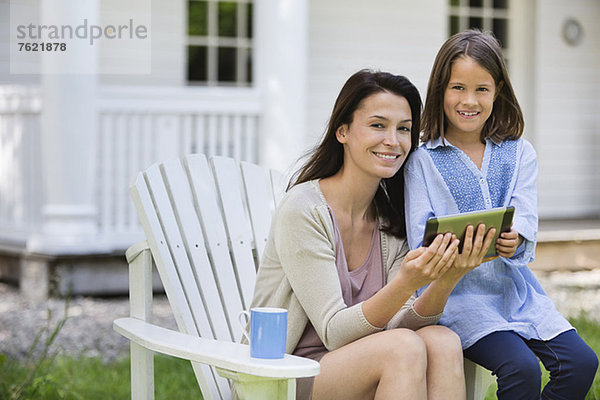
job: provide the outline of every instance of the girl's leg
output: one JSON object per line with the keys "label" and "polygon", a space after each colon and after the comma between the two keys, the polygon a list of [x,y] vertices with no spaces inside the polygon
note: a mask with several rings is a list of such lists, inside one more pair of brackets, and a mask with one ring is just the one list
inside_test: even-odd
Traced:
{"label": "girl's leg", "polygon": [[460,339],[453,331],[443,326],[436,325],[434,326],[428,326],[420,329],[416,332],[423,340],[426,346],[428,363],[427,368],[427,399],[431,400],[440,399],[464,399],[466,396],[466,388],[464,376],[463,359],[463,354]]}
{"label": "girl's leg", "polygon": [[582,340],[575,330],[569,330],[548,341],[531,340],[525,341],[528,345],[539,358],[550,373],[550,381],[545,387],[542,393],[542,399],[565,400],[573,400],[584,399],[593,381],[598,365],[598,358],[591,348]]}
{"label": "girl's leg", "polygon": [[499,400],[536,400],[540,399],[541,379],[541,370],[536,356],[528,347],[523,338],[511,331],[502,331],[489,334],[464,351],[465,357],[490,370],[497,378],[498,387],[497,396]]}
{"label": "girl's leg", "polygon": [[395,329],[372,334],[326,354],[321,360],[321,373],[315,377],[312,396],[314,400],[357,399],[426,399],[426,387],[427,351],[423,340],[413,331],[406,329]]}

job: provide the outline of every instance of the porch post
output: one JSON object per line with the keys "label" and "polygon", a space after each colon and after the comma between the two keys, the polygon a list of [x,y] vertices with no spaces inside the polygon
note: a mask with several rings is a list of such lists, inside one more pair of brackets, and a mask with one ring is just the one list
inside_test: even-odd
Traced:
{"label": "porch post", "polygon": [[308,0],[255,0],[254,25],[255,31],[254,46],[255,82],[261,93],[264,107],[259,130],[259,163],[264,166],[287,172],[302,153],[306,135],[307,48],[308,38]]}
{"label": "porch post", "polygon": [[[43,223],[41,231],[31,237],[27,242],[28,251],[47,254],[82,254],[97,251],[97,204],[94,193],[95,181],[97,134],[97,115],[96,98],[98,62],[98,44],[91,45],[84,39],[68,41],[67,50],[59,54],[44,54],[42,58],[42,68],[41,159],[43,183]],[[45,0],[40,3],[42,24],[53,25],[59,24],[80,25],[86,19],[88,25],[99,24],[99,0],[74,1],[56,0]]]}

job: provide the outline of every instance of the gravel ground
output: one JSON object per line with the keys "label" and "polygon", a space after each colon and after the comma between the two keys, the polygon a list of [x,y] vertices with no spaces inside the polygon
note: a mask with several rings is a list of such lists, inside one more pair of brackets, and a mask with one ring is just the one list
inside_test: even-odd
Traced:
{"label": "gravel ground", "polygon": [[[69,301],[66,321],[59,333],[51,349],[75,356],[98,356],[108,361],[127,355],[129,342],[112,330],[112,320],[129,314],[128,298],[101,298],[77,297]],[[35,303],[25,300],[15,287],[0,283],[0,353],[21,359],[25,358],[34,341],[37,334],[47,327],[52,330],[65,315],[65,299],[51,299],[46,302]],[[557,272],[538,274],[541,283],[555,302],[559,310],[566,316],[577,316],[584,311],[589,318],[600,322],[600,270],[569,273]],[[169,306],[164,296],[154,296],[154,322],[159,325],[170,328],[176,327]]]}
{"label": "gravel ground", "polygon": [[[127,297],[109,298],[85,297],[77,297],[69,300],[66,312],[67,318],[56,339],[51,347],[51,351],[59,351],[76,356],[98,356],[108,361],[127,355],[129,347],[128,340],[116,333],[112,328],[112,320],[129,315],[129,302]],[[15,287],[0,282],[0,353],[21,359],[26,357],[39,332],[43,332],[42,338],[48,338],[47,332],[51,332],[65,316],[65,299],[53,298],[46,302],[32,302],[23,298]],[[158,325],[174,329],[176,325],[166,298],[162,296],[154,296],[154,322]]]}

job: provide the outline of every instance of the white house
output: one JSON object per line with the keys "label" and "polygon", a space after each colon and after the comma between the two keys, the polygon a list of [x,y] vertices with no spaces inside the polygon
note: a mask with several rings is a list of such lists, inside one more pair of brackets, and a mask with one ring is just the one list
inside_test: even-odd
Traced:
{"label": "white house", "polygon": [[[513,83],[526,117],[526,135],[539,153],[539,212],[542,219],[599,217],[600,213],[600,112],[600,2],[593,0],[428,0],[419,2],[402,0],[169,0],[0,0],[0,165],[0,277],[21,279],[21,285],[46,294],[49,274],[80,269],[88,271],[75,281],[74,290],[86,291],[90,279],[98,283],[107,277],[105,266],[111,264],[141,235],[127,189],[136,171],[156,161],[192,152],[230,155],[289,172],[300,155],[320,138],[339,89],[348,76],[360,68],[382,69],[409,76],[425,98],[427,81],[435,53],[450,33],[473,26],[494,31],[504,45]],[[126,275],[121,265],[114,267],[121,275],[105,284],[119,290],[126,287]],[[33,45],[44,40],[55,48],[34,51]]]}

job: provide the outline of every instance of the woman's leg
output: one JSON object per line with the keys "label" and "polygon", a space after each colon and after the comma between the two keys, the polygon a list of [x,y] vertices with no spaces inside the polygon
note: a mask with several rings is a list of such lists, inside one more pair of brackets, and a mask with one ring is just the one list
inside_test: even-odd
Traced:
{"label": "woman's leg", "polygon": [[592,384],[598,365],[598,358],[591,348],[579,337],[575,330],[569,330],[548,341],[531,340],[525,341],[528,345],[539,358],[550,373],[550,380],[542,392],[542,399],[564,400],[583,400]]}
{"label": "woman's leg", "polygon": [[426,385],[427,353],[424,341],[413,331],[406,329],[393,329],[372,334],[326,354],[321,360],[321,373],[314,378],[313,395],[313,400],[358,399],[426,399]]}
{"label": "woman's leg", "polygon": [[536,356],[529,348],[522,337],[511,331],[502,331],[489,334],[464,351],[465,357],[490,370],[497,378],[498,387],[497,396],[499,400],[536,400],[540,399],[541,381],[541,370]]}
{"label": "woman's leg", "polygon": [[463,358],[463,354],[460,339],[452,330],[442,326],[435,325],[422,328],[416,332],[422,338],[426,345],[428,365],[427,368],[427,399],[431,400],[440,399],[464,399],[466,396],[466,388],[464,375]]}

